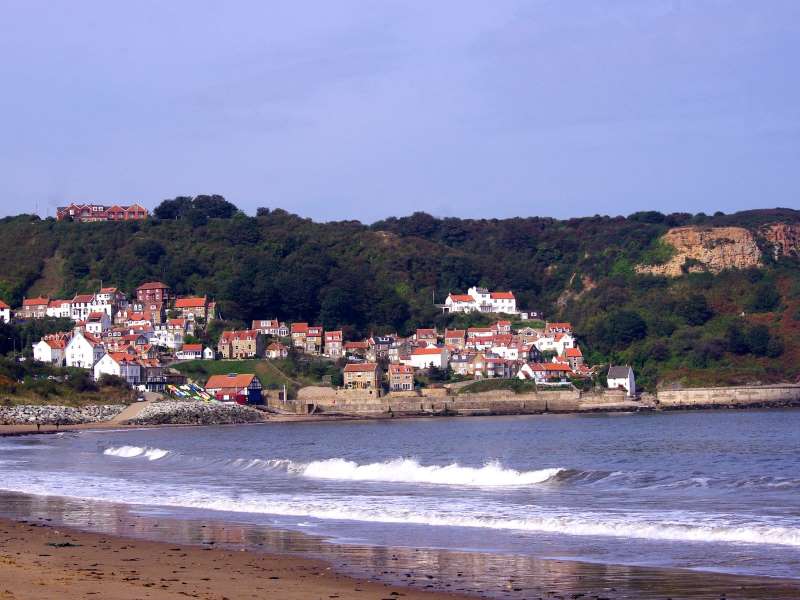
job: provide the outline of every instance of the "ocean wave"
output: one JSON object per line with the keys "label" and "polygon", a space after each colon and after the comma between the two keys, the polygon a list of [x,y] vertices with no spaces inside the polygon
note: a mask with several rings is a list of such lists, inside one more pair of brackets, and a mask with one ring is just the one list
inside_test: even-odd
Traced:
{"label": "ocean wave", "polygon": [[168,455],[169,451],[158,448],[131,446],[112,447],[106,448],[102,454],[122,458],[136,458],[141,457],[146,458],[151,461],[158,460]]}
{"label": "ocean wave", "polygon": [[465,466],[454,463],[443,466],[437,465],[421,465],[416,459],[395,459],[390,461],[362,464],[340,458],[334,458],[302,464],[290,464],[288,470],[307,478],[318,479],[350,481],[366,481],[460,486],[495,487],[523,486],[542,483],[552,479],[565,470],[561,468],[547,468],[529,471],[521,471],[505,468],[498,462],[490,462],[478,468]]}

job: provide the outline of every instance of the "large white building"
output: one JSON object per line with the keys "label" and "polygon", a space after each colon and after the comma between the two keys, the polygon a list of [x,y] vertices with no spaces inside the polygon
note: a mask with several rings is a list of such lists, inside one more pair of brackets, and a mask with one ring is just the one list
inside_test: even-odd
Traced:
{"label": "large white building", "polygon": [[490,291],[485,288],[474,286],[468,289],[467,294],[456,294],[450,293],[445,301],[444,312],[473,312],[518,314],[515,296],[512,291]]}
{"label": "large white building", "polygon": [[71,367],[78,367],[88,369],[92,369],[105,352],[103,345],[96,337],[91,334],[82,332],[77,328],[65,349],[65,357],[66,366]]}
{"label": "large white building", "polygon": [[48,337],[33,345],[33,356],[34,360],[44,363],[60,366],[64,366],[66,342],[64,338]]}
{"label": "large white building", "polygon": [[446,348],[442,347],[424,347],[414,349],[408,359],[401,360],[402,363],[409,365],[417,369],[426,369],[430,367],[445,368],[448,363],[448,352]]}
{"label": "large white building", "polygon": [[123,378],[129,385],[134,386],[139,385],[142,381],[142,369],[140,363],[132,356],[126,353],[105,353],[97,362],[93,368],[93,372],[95,380],[99,380],[104,374],[117,376]]}

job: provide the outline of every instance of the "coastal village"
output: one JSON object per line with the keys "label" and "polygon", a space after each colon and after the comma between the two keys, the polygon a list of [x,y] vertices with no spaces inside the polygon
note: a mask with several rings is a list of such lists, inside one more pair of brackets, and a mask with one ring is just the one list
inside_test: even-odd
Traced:
{"label": "coastal village", "polygon": [[[222,330],[215,346],[198,342],[208,325],[218,317],[217,304],[206,296],[177,296],[167,284],[152,280],[141,284],[131,298],[116,287],[103,287],[93,293],[77,295],[70,299],[26,298],[16,310],[0,301],[0,320],[21,322],[33,319],[56,318],[70,319],[74,325],[70,330],[46,335],[33,345],[33,359],[48,364],[89,370],[97,381],[104,376],[118,376],[134,389],[167,394],[175,397],[261,405],[262,385],[255,373],[212,374],[201,387],[172,366],[185,361],[237,361],[258,359],[277,361],[292,356],[306,356],[326,360],[340,368],[340,378],[328,384],[343,396],[413,395],[422,388],[492,379],[518,380],[549,388],[569,388],[576,382],[591,380],[596,370],[587,364],[570,323],[541,321],[538,313],[519,311],[513,291],[492,291],[474,285],[465,293],[450,293],[439,308],[446,313],[479,313],[493,317],[491,326],[451,329],[421,328],[411,335],[375,335],[362,339],[346,339],[342,330],[330,330],[305,322],[288,323],[271,317],[252,321],[250,329]],[[624,390],[627,396],[637,396],[633,374],[629,367],[610,367],[607,378],[609,388]]]}

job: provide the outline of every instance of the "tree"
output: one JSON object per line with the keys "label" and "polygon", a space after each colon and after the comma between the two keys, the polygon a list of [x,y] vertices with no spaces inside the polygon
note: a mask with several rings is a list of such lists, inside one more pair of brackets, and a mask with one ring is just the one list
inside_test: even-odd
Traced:
{"label": "tree", "polygon": [[690,326],[698,326],[703,324],[709,320],[713,314],[704,295],[695,293],[687,298],[679,302],[676,307],[676,313],[684,319]]}
{"label": "tree", "polygon": [[747,339],[741,327],[738,323],[733,323],[727,327],[726,335],[728,351],[735,354],[742,355],[748,353],[749,347]]}
{"label": "tree", "polygon": [[616,347],[623,347],[633,342],[644,338],[647,334],[647,324],[637,312],[629,310],[620,310],[609,315],[607,322],[607,333]]}
{"label": "tree", "polygon": [[172,200],[164,200],[159,206],[154,209],[153,214],[158,220],[172,220],[189,218],[194,226],[204,224],[206,219],[229,219],[239,212],[236,206],[226,200],[220,195],[200,195],[193,198],[181,195]]}
{"label": "tree", "polygon": [[768,312],[776,309],[780,304],[780,296],[774,285],[768,281],[764,281],[755,287],[750,297],[748,304],[749,311],[758,312]]}
{"label": "tree", "polygon": [[770,335],[768,327],[764,325],[759,324],[751,327],[748,332],[746,340],[749,351],[756,356],[765,356],[767,353],[770,341]]}

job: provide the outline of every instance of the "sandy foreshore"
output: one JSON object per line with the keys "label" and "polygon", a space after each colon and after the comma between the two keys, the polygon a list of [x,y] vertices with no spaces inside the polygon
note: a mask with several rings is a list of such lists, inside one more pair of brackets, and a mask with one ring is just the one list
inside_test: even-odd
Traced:
{"label": "sandy foreshore", "polygon": [[369,599],[446,600],[466,597],[442,592],[428,592],[386,584],[359,580],[338,574],[324,562],[310,559],[155,542],[76,531],[29,521],[23,523],[0,518],[0,600],[51,600],[57,598],[100,598],[106,600],[170,599],[189,598],[215,599],[274,598],[289,600],[338,598],[344,600]]}

